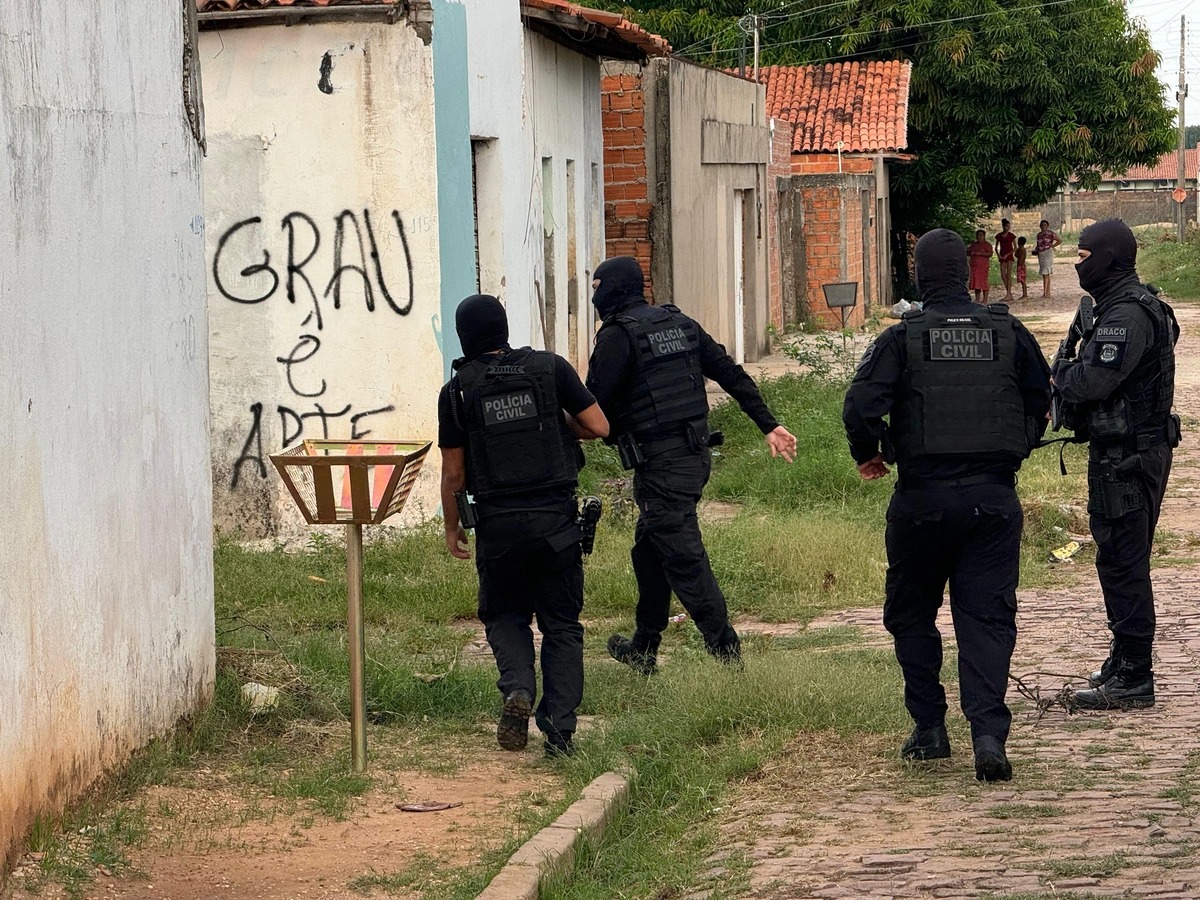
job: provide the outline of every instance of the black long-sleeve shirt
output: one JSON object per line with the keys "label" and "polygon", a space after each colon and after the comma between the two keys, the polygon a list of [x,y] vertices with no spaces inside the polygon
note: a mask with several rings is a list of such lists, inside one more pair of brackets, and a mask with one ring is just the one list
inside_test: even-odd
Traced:
{"label": "black long-sleeve shirt", "polygon": [[[852,457],[860,465],[880,453],[885,426],[884,417],[889,415],[907,366],[906,322],[902,322],[884,331],[866,351],[844,400],[843,417]],[[1046,426],[1045,418],[1050,405],[1049,368],[1036,338],[1015,318],[1015,363],[1025,414],[1041,436]],[[913,460],[904,471],[912,477],[934,479],[954,479],[982,473],[1011,473],[1021,462],[1006,453],[963,456],[928,456]],[[927,305],[949,315],[968,315],[979,309],[967,297],[953,301],[929,301]]]}
{"label": "black long-sleeve shirt", "polygon": [[[632,339],[624,328],[611,326],[600,329],[589,364],[586,385],[610,421],[616,421],[615,413],[629,387],[634,370],[634,350]],[[746,415],[753,421],[763,434],[768,434],[780,425],[766,404],[754,380],[729,355],[726,350],[696,323],[700,334],[700,362],[703,376],[714,381],[735,400]]]}
{"label": "black long-sleeve shirt", "polygon": [[1097,307],[1096,326],[1090,339],[1077,359],[1057,364],[1054,374],[1055,382],[1064,399],[1075,404],[1093,403],[1110,398],[1131,375],[1147,353],[1152,352],[1155,344],[1155,329],[1149,313],[1137,301]]}

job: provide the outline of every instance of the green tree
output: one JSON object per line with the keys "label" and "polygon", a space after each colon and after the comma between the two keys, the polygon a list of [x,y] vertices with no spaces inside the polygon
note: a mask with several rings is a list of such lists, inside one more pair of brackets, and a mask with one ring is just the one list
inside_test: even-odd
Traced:
{"label": "green tree", "polygon": [[936,224],[960,223],[1002,205],[1031,208],[1045,202],[1074,174],[1085,187],[1095,184],[1103,171],[1123,171],[1132,165],[1151,163],[1177,143],[1173,112],[1165,106],[1163,88],[1153,72],[1159,60],[1143,27],[1131,21],[1121,0],[747,0],[629,0],[600,3],[669,38],[677,53],[708,65],[735,67],[742,51],[747,12],[759,16],[762,65],[828,63],[842,60],[905,59],[913,63],[909,113],[909,150],[917,156],[913,163],[894,168],[893,192],[897,226],[919,231]]}

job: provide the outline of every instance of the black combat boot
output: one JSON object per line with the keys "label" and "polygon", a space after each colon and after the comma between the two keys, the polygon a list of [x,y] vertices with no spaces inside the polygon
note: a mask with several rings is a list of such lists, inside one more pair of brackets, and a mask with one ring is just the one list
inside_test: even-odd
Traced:
{"label": "black combat boot", "polygon": [[919,725],[915,727],[912,733],[902,746],[901,755],[905,760],[924,761],[949,758],[951,754],[950,742],[944,724],[940,724],[927,728],[923,728]]}
{"label": "black combat boot", "polygon": [[520,689],[514,691],[505,698],[497,728],[497,742],[503,750],[518,751],[526,747],[528,739],[528,725],[533,706],[533,699],[527,691]]}
{"label": "black combat boot", "polygon": [[1009,781],[1012,777],[1012,767],[1006,755],[1004,743],[996,737],[984,735],[974,739],[975,772],[977,780],[988,782],[999,781]]}
{"label": "black combat boot", "polygon": [[628,666],[640,675],[652,675],[656,670],[656,653],[660,640],[659,635],[648,635],[636,631],[632,639],[616,634],[612,635],[607,642],[607,649],[612,658]]}
{"label": "black combat boot", "polygon": [[1091,689],[1075,692],[1071,697],[1070,703],[1074,708],[1099,710],[1112,709],[1135,709],[1152,707],[1155,703],[1154,682],[1151,659],[1151,640],[1125,640],[1123,642],[1115,673],[1100,685]]}
{"label": "black combat boot", "polygon": [[709,652],[721,662],[735,671],[744,671],[744,664],[742,659],[740,639],[735,634],[731,641],[709,648]]}
{"label": "black combat boot", "polygon": [[547,759],[560,759],[573,756],[576,750],[573,740],[573,732],[558,732],[551,734],[546,734],[544,744],[544,754]]}
{"label": "black combat boot", "polygon": [[1114,635],[1110,644],[1110,653],[1099,669],[1086,677],[1090,687],[1096,688],[1105,683],[1116,674],[1119,664],[1121,649],[1120,639]]}

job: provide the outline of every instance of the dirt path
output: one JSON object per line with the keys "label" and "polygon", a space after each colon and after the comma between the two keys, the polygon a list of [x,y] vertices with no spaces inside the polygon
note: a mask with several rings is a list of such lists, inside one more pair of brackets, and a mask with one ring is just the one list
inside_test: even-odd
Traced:
{"label": "dirt path", "polygon": [[[1047,710],[1011,689],[1014,724],[1009,746],[1016,776],[1009,785],[984,786],[974,781],[970,744],[955,696],[950,697],[954,759],[931,766],[907,766],[898,760],[899,734],[851,748],[800,742],[783,764],[740,790],[721,816],[721,851],[712,858],[711,879],[740,860],[749,867],[749,898],[989,898],[1020,900],[1065,897],[1200,898],[1200,751],[1200,568],[1157,568],[1154,573],[1160,627],[1155,652],[1158,706],[1138,713],[1070,713],[1049,701]],[[1103,656],[1107,641],[1098,586],[1092,573],[1072,591],[1021,591],[1014,673],[1036,688],[1038,698],[1052,701],[1071,675],[1088,671]],[[1200,511],[1195,502],[1200,479],[1200,307],[1176,304],[1183,335],[1179,347],[1176,403],[1188,432],[1178,453],[1161,525],[1190,548],[1200,533]],[[1065,328],[1079,297],[1073,271],[1064,265],[1055,298],[1015,306],[1049,351]],[[877,608],[849,610],[812,623],[812,628],[856,625],[870,645],[891,649]],[[946,614],[938,624],[949,642],[953,633]],[[715,883],[697,885],[696,899]]]}

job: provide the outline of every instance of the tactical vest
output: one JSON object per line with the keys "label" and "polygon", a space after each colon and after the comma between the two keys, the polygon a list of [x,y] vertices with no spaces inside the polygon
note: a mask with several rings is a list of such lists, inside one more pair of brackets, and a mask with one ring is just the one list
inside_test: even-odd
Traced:
{"label": "tactical vest", "polygon": [[574,488],[580,466],[577,442],[566,427],[558,399],[555,376],[555,357],[552,353],[521,348],[491,360],[474,360],[461,367],[455,376],[467,439],[466,468],[467,488],[480,501],[566,486]]}
{"label": "tactical vest", "polygon": [[614,323],[625,330],[632,341],[634,369],[623,407],[617,416],[614,431],[616,435],[631,433],[639,440],[647,440],[678,434],[686,423],[707,418],[708,406],[700,360],[700,330],[696,323],[672,305],[638,307],[637,312],[616,317]]}
{"label": "tactical vest", "polygon": [[1173,403],[1175,367],[1174,347],[1180,331],[1170,307],[1147,290],[1139,288],[1115,299],[1103,307],[1081,352],[1081,356],[1088,343],[1100,342],[1099,354],[1107,351],[1106,336],[1104,331],[1106,314],[1118,305],[1124,303],[1138,303],[1147,311],[1153,323],[1155,352],[1145,353],[1116,394],[1104,401],[1089,405],[1087,412],[1089,439],[1100,444],[1124,441],[1143,436],[1160,443]]}
{"label": "tactical vest", "polygon": [[1015,324],[1005,305],[997,304],[950,316],[934,308],[905,314],[907,365],[904,390],[899,392],[891,414],[891,431],[899,464],[928,455],[966,456],[1003,453],[1024,459],[1031,449],[1025,423],[1024,406],[1015,365],[1016,341]]}

